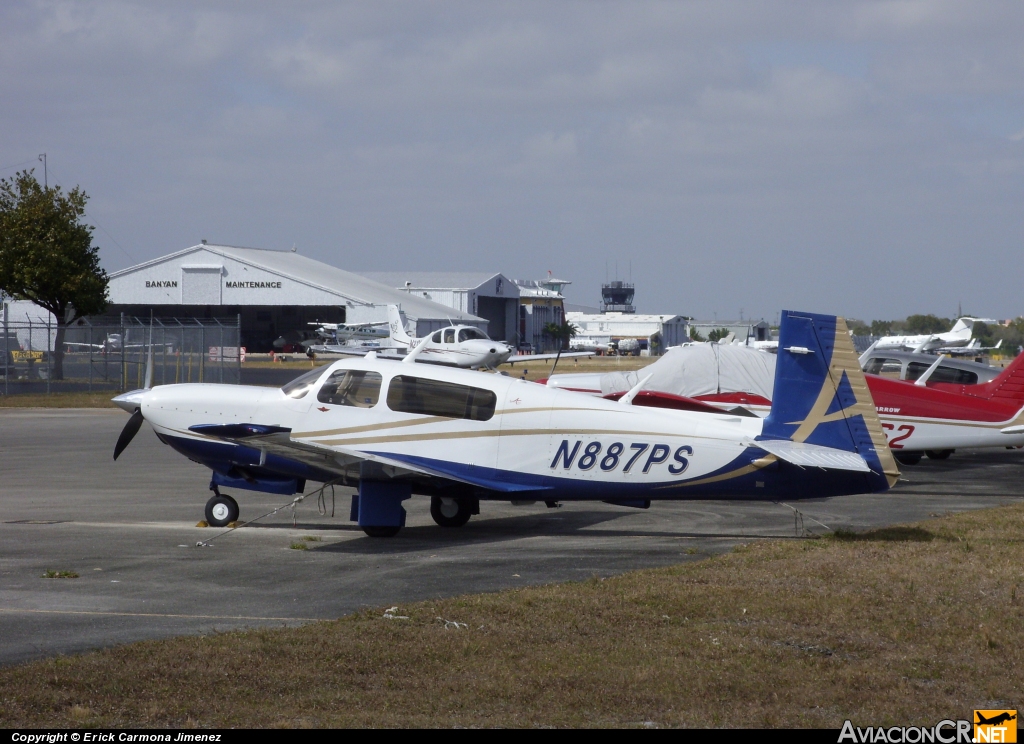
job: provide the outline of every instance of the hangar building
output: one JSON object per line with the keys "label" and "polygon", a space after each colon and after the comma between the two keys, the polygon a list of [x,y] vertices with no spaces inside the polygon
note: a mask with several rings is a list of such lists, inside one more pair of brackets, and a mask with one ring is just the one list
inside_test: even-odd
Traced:
{"label": "hangar building", "polygon": [[487,321],[487,333],[492,339],[508,341],[515,346],[520,342],[518,331],[520,292],[516,284],[499,273],[451,272],[362,272],[361,276],[399,290],[405,296],[412,296],[443,304],[459,312],[479,316]]}
{"label": "hangar building", "polygon": [[202,244],[110,274],[108,315],[126,314],[146,319],[152,310],[156,318],[241,318],[242,345],[255,352],[270,350],[274,340],[288,332],[308,332],[312,321],[361,323],[387,320],[387,304],[398,304],[418,337],[455,322],[487,329],[486,319],[434,302],[418,294],[398,290],[358,275],[292,252],[209,244]]}
{"label": "hangar building", "polygon": [[688,320],[685,316],[675,315],[659,315],[613,312],[594,314],[567,312],[566,320],[578,327],[577,339],[588,339],[603,343],[625,339],[635,339],[646,342],[651,354],[656,355],[663,353],[666,348],[688,342]]}

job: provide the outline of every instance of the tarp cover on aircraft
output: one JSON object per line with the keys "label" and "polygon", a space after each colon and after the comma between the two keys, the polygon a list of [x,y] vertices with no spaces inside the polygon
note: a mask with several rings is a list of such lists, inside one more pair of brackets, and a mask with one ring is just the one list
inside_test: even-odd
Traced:
{"label": "tarp cover on aircraft", "polygon": [[755,394],[771,400],[774,383],[776,356],[744,346],[701,343],[689,346],[671,348],[657,361],[640,371],[606,373],[601,378],[602,395],[629,390],[639,382],[641,376],[652,375],[644,389],[666,392],[686,397],[723,393],[742,392]]}

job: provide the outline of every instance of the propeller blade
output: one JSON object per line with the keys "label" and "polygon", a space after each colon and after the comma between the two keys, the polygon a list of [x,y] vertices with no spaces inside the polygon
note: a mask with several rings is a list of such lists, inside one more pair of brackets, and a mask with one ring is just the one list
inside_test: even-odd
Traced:
{"label": "propeller blade", "polygon": [[141,427],[144,418],[140,409],[136,409],[126,424],[121,433],[115,446],[113,458],[115,461],[119,456],[127,447],[136,435]]}

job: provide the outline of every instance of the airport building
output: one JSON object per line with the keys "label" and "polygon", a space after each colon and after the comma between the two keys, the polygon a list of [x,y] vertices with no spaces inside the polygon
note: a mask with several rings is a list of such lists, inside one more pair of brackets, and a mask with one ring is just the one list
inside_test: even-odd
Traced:
{"label": "airport building", "polygon": [[[361,323],[387,320],[387,305],[398,304],[418,337],[454,322],[476,326],[489,333],[487,321],[474,313],[435,302],[419,293],[403,291],[293,252],[208,244],[204,243],[110,274],[109,289],[110,302],[106,314],[149,318],[151,310],[156,318],[241,318],[241,345],[255,352],[269,351],[275,339],[289,332],[309,331],[311,322],[338,322]],[[516,304],[519,294],[512,284]],[[503,317],[501,332],[508,326]]]}
{"label": "airport building", "polygon": [[721,321],[691,320],[689,325],[692,330],[697,332],[702,339],[708,339],[711,332],[724,329],[727,333],[733,333],[736,341],[745,342],[748,338],[752,341],[769,341],[773,338],[769,322],[762,320],[729,320]]}
{"label": "airport building", "polygon": [[561,325],[564,321],[565,314],[563,288],[572,282],[551,277],[549,271],[549,277],[545,280],[514,280],[520,291],[519,324],[519,345],[521,349],[529,349],[536,353],[545,353],[557,350],[558,342],[553,338],[545,333],[545,326],[550,323]]}
{"label": "airport building", "polygon": [[451,272],[362,272],[361,276],[397,290],[404,296],[413,297],[447,306],[458,313],[478,317],[487,321],[486,333],[493,339],[507,341],[516,346],[519,342],[518,324],[519,314],[520,292],[516,283],[499,273]]}
{"label": "airport building", "polygon": [[587,340],[601,344],[628,339],[635,339],[641,342],[641,348],[647,348],[650,354],[657,355],[663,353],[666,348],[688,342],[688,317],[679,315],[660,315],[613,312],[594,314],[568,312],[565,317],[567,321],[575,325],[578,330],[577,340]]}

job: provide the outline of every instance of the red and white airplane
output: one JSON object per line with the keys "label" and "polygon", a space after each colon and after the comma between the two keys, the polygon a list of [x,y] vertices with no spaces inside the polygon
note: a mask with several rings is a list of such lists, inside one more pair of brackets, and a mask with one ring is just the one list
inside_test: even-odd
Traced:
{"label": "red and white airplane", "polygon": [[[869,374],[865,376],[890,447],[901,464],[914,465],[926,454],[932,459],[945,459],[957,448],[1024,447],[1024,357],[1022,353],[995,379],[986,383],[970,385],[928,382],[931,370],[927,371],[914,383]],[[659,374],[654,365],[635,374],[640,379],[650,374],[651,380],[634,400],[634,405],[697,408],[702,405],[762,416],[769,414],[774,380],[774,363],[769,355],[761,355],[744,367],[744,375],[733,375],[731,379],[743,382],[708,392],[695,394],[683,385],[684,376]],[[602,384],[602,375],[577,375],[553,375],[547,385],[613,398],[623,393]],[[683,362],[680,354],[675,366]],[[667,356],[656,365],[670,360]]]}

